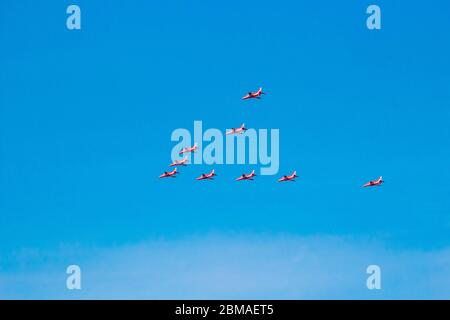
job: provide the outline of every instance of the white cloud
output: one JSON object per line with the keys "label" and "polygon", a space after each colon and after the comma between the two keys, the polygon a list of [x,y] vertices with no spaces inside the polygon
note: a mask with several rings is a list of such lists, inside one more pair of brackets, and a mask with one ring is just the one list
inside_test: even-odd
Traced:
{"label": "white cloud", "polygon": [[[0,293],[3,298],[78,298],[107,299],[111,298],[188,299],[317,299],[324,298],[389,299],[450,298],[450,249],[428,252],[397,250],[389,250],[381,242],[347,237],[302,237],[290,235],[206,235],[180,240],[143,242],[139,244],[105,249],[70,249],[66,247],[61,251],[39,255],[39,262],[34,264],[36,257],[35,250],[29,261],[21,255],[26,262],[21,269],[0,273]],[[82,272],[82,290],[78,292],[65,290],[65,268],[70,264],[80,265]],[[370,264],[378,264],[382,270],[382,291],[371,291],[366,288],[366,267]]]}

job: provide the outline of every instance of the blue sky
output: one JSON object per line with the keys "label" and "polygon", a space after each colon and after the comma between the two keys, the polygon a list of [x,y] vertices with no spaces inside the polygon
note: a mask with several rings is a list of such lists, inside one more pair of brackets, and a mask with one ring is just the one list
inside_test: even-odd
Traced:
{"label": "blue sky", "polygon": [[[442,290],[433,297],[448,297],[450,283],[438,280],[449,270],[450,226],[449,169],[450,107],[450,4],[446,1],[419,2],[375,1],[382,9],[382,30],[370,32],[365,26],[367,1],[234,1],[220,2],[188,1],[45,1],[1,1],[0,109],[0,297],[68,297],[64,287],[65,265],[79,262],[85,273],[115,270],[124,257],[132,257],[137,270],[148,263],[147,250],[155,250],[162,263],[151,269],[154,275],[166,275],[173,260],[186,261],[182,270],[196,270],[198,262],[188,258],[195,252],[214,256],[219,249],[228,253],[214,262],[246,279],[256,259],[244,259],[241,269],[235,261],[240,255],[236,248],[242,247],[256,255],[267,246],[276,248],[269,257],[276,269],[296,268],[290,261],[299,242],[309,249],[317,240],[321,249],[314,258],[320,266],[328,263],[330,251],[351,270],[339,277],[342,285],[332,291],[322,282],[310,284],[318,293],[311,296],[297,295],[294,287],[276,286],[288,281],[279,270],[266,269],[263,278],[274,286],[255,281],[251,290],[237,282],[233,289],[237,296],[260,297],[261,289],[271,298],[299,298],[354,297],[370,298],[371,291],[355,289],[358,282],[365,284],[365,263],[384,263],[394,271],[392,278],[409,276],[436,283]],[[193,178],[211,169],[206,166],[187,166],[177,180],[158,180],[158,174],[167,169],[173,144],[169,138],[175,128],[193,129],[194,120],[201,120],[205,128],[231,128],[243,123],[252,128],[276,128],[280,130],[280,175],[296,170],[300,177],[296,184],[275,184],[276,176],[260,176],[252,183],[233,183],[233,178],[255,166],[216,166],[217,180],[212,183],[199,183]],[[169,285],[163,276],[134,291],[124,272],[122,286],[109,289],[129,292],[124,298],[146,298],[145,292],[158,292]],[[372,297],[411,297],[411,287],[404,282],[393,280]],[[219,273],[221,282],[192,289],[194,296],[219,297],[229,280],[227,272]],[[82,10],[82,31],[66,30],[66,7],[75,2]],[[242,95],[261,86],[268,92],[261,101],[240,101]],[[361,184],[382,174],[386,182],[382,188],[362,189]],[[79,297],[101,297],[99,279],[89,290],[88,282]],[[190,287],[174,280],[172,292],[188,292]],[[172,260],[156,249],[161,242],[175,255]],[[112,268],[104,268],[96,253],[107,254]],[[427,267],[407,268],[418,254]],[[300,277],[317,268],[298,268],[291,275]],[[434,286],[427,283],[415,288],[432,294]],[[376,246],[372,256],[360,247],[365,244]],[[49,279],[45,293],[38,279]],[[343,241],[342,251],[329,238]],[[283,245],[292,250],[284,256]],[[147,254],[135,254],[138,247]],[[395,262],[394,256],[407,256]]]}

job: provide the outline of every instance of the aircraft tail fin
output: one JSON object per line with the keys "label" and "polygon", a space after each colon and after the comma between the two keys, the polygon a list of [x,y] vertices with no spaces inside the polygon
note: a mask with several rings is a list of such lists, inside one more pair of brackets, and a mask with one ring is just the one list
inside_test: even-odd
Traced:
{"label": "aircraft tail fin", "polygon": [[298,176],[297,175],[296,171],[294,171],[293,174],[294,177]]}

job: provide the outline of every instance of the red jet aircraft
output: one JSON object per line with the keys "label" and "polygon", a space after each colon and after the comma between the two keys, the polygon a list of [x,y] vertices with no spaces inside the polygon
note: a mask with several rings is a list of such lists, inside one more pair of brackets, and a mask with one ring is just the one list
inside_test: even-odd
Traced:
{"label": "red jet aircraft", "polygon": [[243,174],[239,177],[235,179],[236,181],[245,180],[249,180],[253,181],[253,177],[257,176],[255,175],[254,170],[249,174]]}
{"label": "red jet aircraft", "polygon": [[188,161],[188,158],[184,158],[180,160],[175,160],[174,162],[169,165],[169,167],[180,166],[186,166]]}
{"label": "red jet aircraft", "polygon": [[290,181],[295,182],[295,178],[299,177],[296,175],[296,171],[295,171],[291,174],[293,175],[286,176],[288,175],[285,175],[279,179],[278,178],[278,182]]}
{"label": "red jet aircraft", "polygon": [[167,171],[163,173],[163,174],[158,177],[160,178],[168,178],[166,177],[176,178],[176,174],[180,173],[176,171],[178,170],[177,169],[176,167],[173,171],[169,172],[167,172]]}
{"label": "red jet aircraft", "polygon": [[197,178],[195,179],[198,180],[214,180],[213,177],[216,176],[215,171],[216,170],[212,170],[209,174],[203,174]]}
{"label": "red jet aircraft", "polygon": [[262,94],[266,94],[262,91],[262,88],[259,88],[259,90],[255,92],[250,92],[241,99],[243,100],[250,99],[257,98],[255,99],[260,99]]}
{"label": "red jet aircraft", "polygon": [[378,186],[382,184],[385,181],[383,181],[381,176],[376,180],[372,180],[362,186],[365,187]]}
{"label": "red jet aircraft", "polygon": [[180,155],[185,153],[194,152],[198,149],[196,142],[194,145],[195,146],[183,148],[179,153]]}
{"label": "red jet aircraft", "polygon": [[242,124],[241,127],[237,128],[232,128],[230,131],[226,132],[226,135],[236,134],[240,134],[244,133],[247,129],[245,128],[245,124]]}

